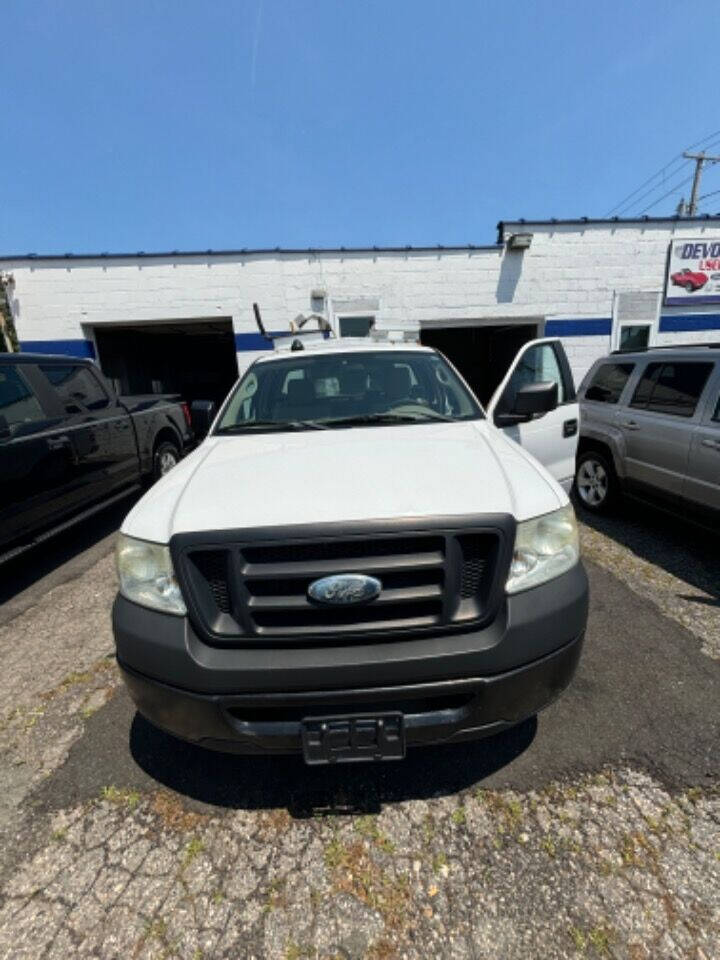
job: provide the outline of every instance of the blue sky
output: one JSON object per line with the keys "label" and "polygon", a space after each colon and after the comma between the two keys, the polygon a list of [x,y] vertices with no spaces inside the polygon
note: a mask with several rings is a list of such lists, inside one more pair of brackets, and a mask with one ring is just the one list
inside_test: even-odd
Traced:
{"label": "blue sky", "polygon": [[[720,129],[717,64],[720,6],[638,0],[634,2],[441,0],[133,0],[3,0],[2,13],[0,180],[0,253],[233,248],[237,247],[493,242],[498,218],[602,216],[683,148]],[[720,189],[720,165],[707,169],[702,193]],[[679,192],[647,211],[652,214],[673,212]],[[666,191],[659,188],[631,210],[638,212]],[[669,188],[691,172],[685,168],[665,182]],[[720,193],[702,209],[720,211]]]}

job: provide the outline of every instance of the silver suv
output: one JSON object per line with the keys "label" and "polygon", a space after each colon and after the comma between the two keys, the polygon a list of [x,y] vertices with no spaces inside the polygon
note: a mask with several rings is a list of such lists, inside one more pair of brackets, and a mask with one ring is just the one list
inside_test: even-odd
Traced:
{"label": "silver suv", "polygon": [[578,392],[581,408],[581,426],[575,482],[578,499],[590,512],[606,511],[621,493],[645,499],[720,530],[720,344],[701,345],[654,348],[639,352],[617,352],[596,362],[586,375]]}

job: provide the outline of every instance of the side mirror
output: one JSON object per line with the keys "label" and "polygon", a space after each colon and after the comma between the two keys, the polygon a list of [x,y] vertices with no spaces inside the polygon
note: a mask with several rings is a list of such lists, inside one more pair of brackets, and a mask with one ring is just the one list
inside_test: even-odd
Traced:
{"label": "side mirror", "polygon": [[216,411],[216,405],[213,401],[205,400],[194,400],[191,405],[191,425],[195,436],[199,439],[204,438],[207,434],[214,419]]}
{"label": "side mirror", "polygon": [[524,385],[517,391],[513,412],[519,415],[530,416],[537,414],[550,412],[558,406],[558,388],[556,382],[539,382]]}
{"label": "side mirror", "polygon": [[543,414],[555,409],[558,404],[558,388],[556,382],[538,382],[526,384],[517,390],[512,409],[495,413],[495,425],[501,427],[508,426],[530,421],[535,414]]}

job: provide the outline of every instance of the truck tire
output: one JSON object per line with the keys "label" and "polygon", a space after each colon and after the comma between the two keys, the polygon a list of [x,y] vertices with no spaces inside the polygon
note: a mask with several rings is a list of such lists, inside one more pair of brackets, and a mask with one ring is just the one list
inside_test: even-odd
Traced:
{"label": "truck tire", "polygon": [[613,466],[608,460],[604,453],[590,449],[580,454],[577,460],[575,479],[575,489],[578,499],[584,508],[594,513],[608,512],[618,498],[618,481]]}
{"label": "truck tire", "polygon": [[171,441],[163,441],[157,447],[154,452],[153,461],[153,469],[152,473],[154,482],[159,479],[170,471],[180,461],[181,457],[180,451],[177,445]]}

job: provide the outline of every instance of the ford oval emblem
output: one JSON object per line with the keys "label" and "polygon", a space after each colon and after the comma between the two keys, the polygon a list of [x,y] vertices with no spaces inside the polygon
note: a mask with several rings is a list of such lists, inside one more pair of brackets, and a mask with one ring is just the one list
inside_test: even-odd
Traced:
{"label": "ford oval emblem", "polygon": [[376,578],[361,574],[341,574],[324,577],[314,581],[309,585],[307,593],[309,598],[314,602],[327,605],[350,605],[368,602],[378,598],[382,589],[382,583]]}

